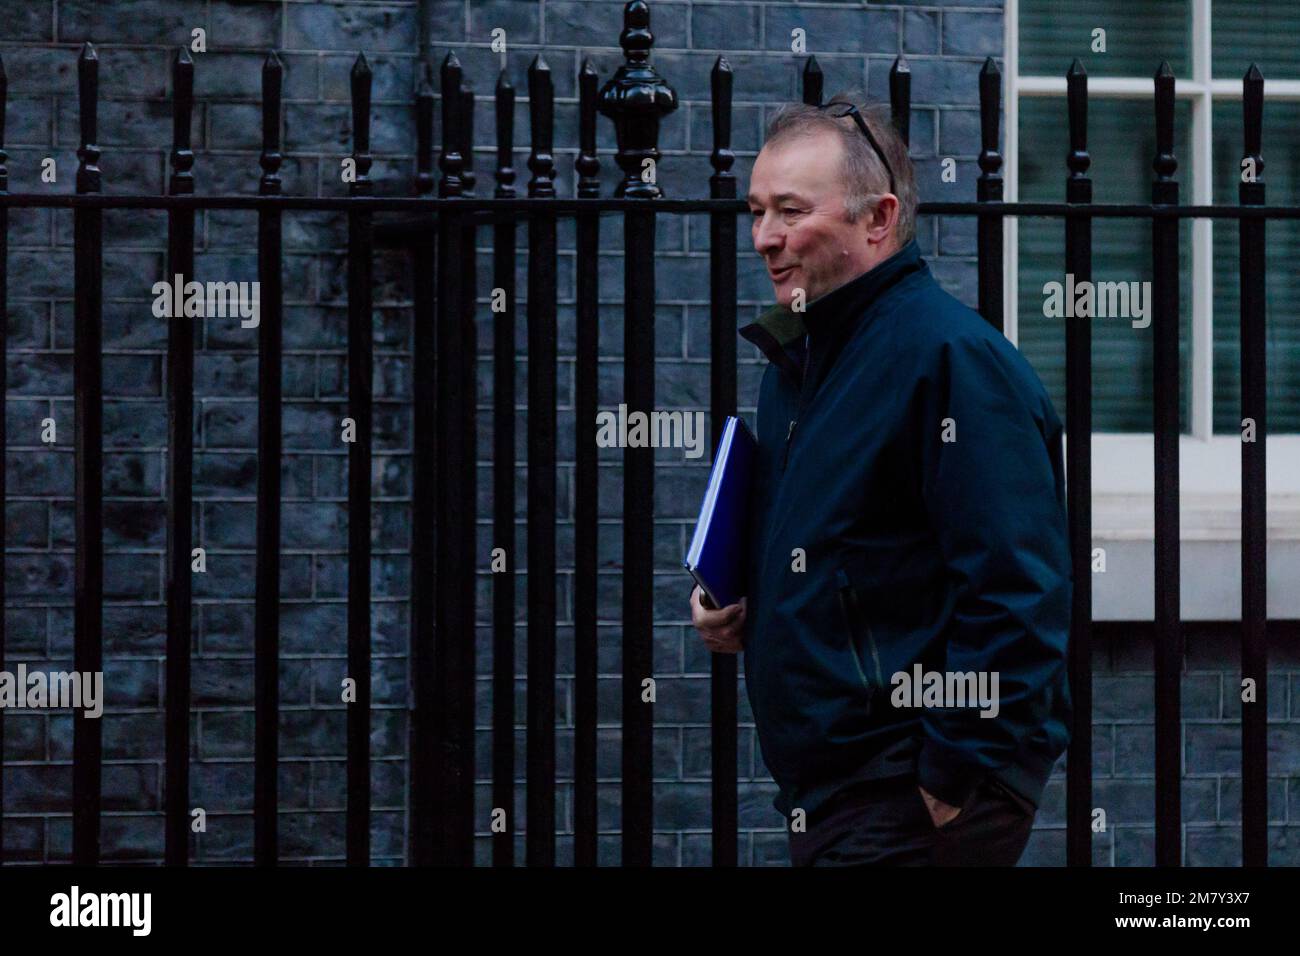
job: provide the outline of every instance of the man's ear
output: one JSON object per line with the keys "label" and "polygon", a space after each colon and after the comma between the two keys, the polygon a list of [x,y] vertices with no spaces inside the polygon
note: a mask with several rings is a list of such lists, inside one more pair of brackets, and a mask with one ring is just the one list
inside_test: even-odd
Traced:
{"label": "man's ear", "polygon": [[868,238],[871,243],[882,243],[887,241],[894,232],[897,224],[899,212],[899,200],[894,194],[886,194],[873,205],[871,210],[868,228]]}

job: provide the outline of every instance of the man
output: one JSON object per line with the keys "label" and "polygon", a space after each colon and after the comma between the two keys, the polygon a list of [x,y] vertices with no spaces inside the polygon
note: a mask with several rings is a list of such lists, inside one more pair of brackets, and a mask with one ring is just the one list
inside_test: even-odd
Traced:
{"label": "man", "polygon": [[740,332],[768,357],[757,407],[758,442],[747,597],[729,608],[711,609],[692,591],[692,620],[711,652],[745,652],[745,679],[764,762],[780,788],[774,804],[787,819],[793,865],[1012,865],[1021,857],[1051,768],[1068,743],[1069,698],[1066,658],[1071,585],[1063,491],[1061,424],[1038,377],[1004,336],[937,285],[914,240],[917,192],[907,148],[889,122],[838,96],[823,107],[787,106],[774,118],[753,169],[749,199],[754,247],[767,263],[778,304]]}

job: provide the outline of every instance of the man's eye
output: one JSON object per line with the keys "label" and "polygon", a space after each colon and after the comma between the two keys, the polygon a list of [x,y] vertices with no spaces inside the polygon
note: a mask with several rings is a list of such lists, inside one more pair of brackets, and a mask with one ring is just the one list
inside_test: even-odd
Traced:
{"label": "man's eye", "polygon": [[797,214],[801,211],[796,208],[792,207],[785,207],[783,210],[784,213],[789,214]]}

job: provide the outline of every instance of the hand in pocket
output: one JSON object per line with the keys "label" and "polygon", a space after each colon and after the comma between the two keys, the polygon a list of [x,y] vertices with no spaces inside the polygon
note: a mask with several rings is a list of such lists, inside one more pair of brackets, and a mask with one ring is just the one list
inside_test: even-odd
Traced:
{"label": "hand in pocket", "polygon": [[961,812],[961,807],[949,805],[928,793],[918,783],[918,789],[935,825],[936,829],[942,828],[958,816]]}

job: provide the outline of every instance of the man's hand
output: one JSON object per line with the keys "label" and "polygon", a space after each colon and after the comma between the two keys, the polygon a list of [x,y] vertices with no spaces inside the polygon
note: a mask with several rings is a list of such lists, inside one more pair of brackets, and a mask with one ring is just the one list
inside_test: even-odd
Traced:
{"label": "man's hand", "polygon": [[691,594],[692,623],[700,634],[707,649],[716,653],[737,653],[743,648],[743,631],[746,609],[746,599],[742,598],[740,602],[721,609],[708,609],[701,602],[702,589],[698,585]]}
{"label": "man's hand", "polygon": [[918,789],[930,813],[933,822],[936,828],[940,828],[960,814],[962,808],[952,806],[941,801],[927,792],[924,788],[918,785]]}

